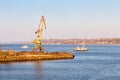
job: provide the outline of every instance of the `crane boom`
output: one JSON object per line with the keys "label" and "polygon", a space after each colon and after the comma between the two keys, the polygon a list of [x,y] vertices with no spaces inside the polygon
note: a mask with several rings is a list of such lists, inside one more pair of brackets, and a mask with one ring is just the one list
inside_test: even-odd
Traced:
{"label": "crane boom", "polygon": [[41,41],[42,37],[43,26],[46,30],[46,25],[45,21],[44,16],[42,16],[40,22],[37,32],[38,37],[39,35],[39,37]]}

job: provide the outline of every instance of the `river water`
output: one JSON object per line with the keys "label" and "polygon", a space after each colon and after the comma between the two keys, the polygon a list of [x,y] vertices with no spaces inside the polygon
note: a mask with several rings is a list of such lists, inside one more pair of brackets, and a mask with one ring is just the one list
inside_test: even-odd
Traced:
{"label": "river water", "polygon": [[[23,62],[2,63],[0,63],[0,80],[120,80],[120,45],[86,45],[86,46],[89,50],[90,51],[82,52],[73,52],[72,49],[77,46],[80,46],[81,48],[81,45],[73,45],[69,44],[65,45],[44,45],[45,49],[47,52],[56,51],[65,51],[71,53],[75,55],[75,58],[73,59],[54,60],[39,61]],[[23,49],[19,48],[24,44],[3,44],[2,47],[2,49],[6,50],[7,49],[13,49],[17,51],[24,51],[26,50],[31,51],[31,50],[33,47],[33,45],[27,45],[30,47],[27,49]]]}

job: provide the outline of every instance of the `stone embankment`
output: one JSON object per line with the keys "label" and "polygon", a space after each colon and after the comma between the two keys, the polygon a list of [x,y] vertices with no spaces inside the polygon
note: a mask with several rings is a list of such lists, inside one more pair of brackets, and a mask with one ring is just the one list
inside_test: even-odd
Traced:
{"label": "stone embankment", "polygon": [[40,53],[34,52],[23,51],[21,52],[16,52],[12,50],[8,50],[6,51],[0,50],[0,62],[5,62],[20,61],[29,61],[44,60],[48,60],[63,59],[70,59],[74,58],[74,55],[66,52],[38,52]]}

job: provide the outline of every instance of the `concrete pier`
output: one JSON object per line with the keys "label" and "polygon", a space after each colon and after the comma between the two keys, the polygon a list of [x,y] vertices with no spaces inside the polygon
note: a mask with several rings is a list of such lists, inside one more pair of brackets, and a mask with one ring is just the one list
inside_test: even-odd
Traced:
{"label": "concrete pier", "polygon": [[0,62],[5,62],[20,61],[29,61],[44,60],[48,60],[63,59],[70,59],[74,58],[74,55],[66,52],[38,52],[40,53],[32,52],[25,51],[21,52],[16,52],[12,50],[8,50],[6,51],[0,50]]}

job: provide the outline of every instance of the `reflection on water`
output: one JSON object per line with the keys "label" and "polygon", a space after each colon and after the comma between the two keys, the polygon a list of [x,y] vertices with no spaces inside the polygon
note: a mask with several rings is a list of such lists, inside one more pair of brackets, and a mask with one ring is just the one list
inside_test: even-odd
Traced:
{"label": "reflection on water", "polygon": [[2,79],[3,80],[10,80],[8,79],[15,80],[13,79],[18,80],[22,80],[31,78],[31,80],[34,79],[36,80],[41,79],[42,80],[43,70],[42,72],[41,66],[41,62],[39,61],[35,61],[37,62],[18,62],[4,63],[6,64],[1,63],[0,66],[0,80]]}
{"label": "reflection on water", "polygon": [[34,64],[35,70],[34,69],[35,76],[35,80],[39,79],[42,80],[43,80],[43,76],[42,78],[43,75],[42,66],[40,61],[36,61]]}

